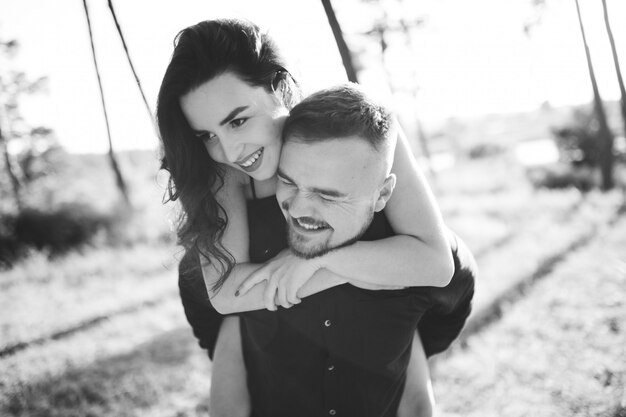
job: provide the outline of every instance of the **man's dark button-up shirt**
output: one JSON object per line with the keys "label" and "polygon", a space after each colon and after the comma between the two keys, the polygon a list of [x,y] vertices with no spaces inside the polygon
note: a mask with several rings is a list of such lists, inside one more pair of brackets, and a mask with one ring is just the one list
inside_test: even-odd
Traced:
{"label": "man's dark button-up shirt", "polygon": [[[242,345],[254,415],[259,417],[298,416],[395,416],[403,389],[414,329],[419,329],[427,354],[436,353],[446,348],[459,333],[470,311],[473,292],[473,276],[471,272],[463,273],[455,254],[456,272],[450,285],[445,288],[419,287],[390,291],[369,291],[345,284],[308,297],[294,307],[273,312],[261,310],[241,314]],[[285,247],[285,224],[274,199],[253,200],[249,208],[250,240],[250,254],[252,262],[262,262],[274,256]],[[189,307],[181,285],[181,293],[188,318],[203,347],[212,349],[216,332],[211,333],[202,322],[209,315]],[[373,240],[391,236],[393,232],[384,215],[377,213],[363,240]],[[204,323],[214,323],[213,318]]]}

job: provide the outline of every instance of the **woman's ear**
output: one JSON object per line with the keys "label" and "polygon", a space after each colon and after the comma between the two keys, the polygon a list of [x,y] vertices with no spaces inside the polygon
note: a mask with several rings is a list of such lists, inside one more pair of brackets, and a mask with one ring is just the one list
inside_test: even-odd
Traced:
{"label": "woman's ear", "polygon": [[379,190],[379,195],[375,203],[374,211],[378,212],[384,209],[388,200],[391,196],[395,187],[396,181],[396,175],[392,173],[387,176]]}
{"label": "woman's ear", "polygon": [[278,71],[273,80],[271,85],[275,95],[284,107],[289,110],[295,106],[302,98],[301,92],[297,84],[288,71]]}
{"label": "woman's ear", "polygon": [[292,100],[290,87],[286,78],[283,77],[277,81],[274,85],[274,92],[276,96],[281,103],[285,108],[290,109]]}

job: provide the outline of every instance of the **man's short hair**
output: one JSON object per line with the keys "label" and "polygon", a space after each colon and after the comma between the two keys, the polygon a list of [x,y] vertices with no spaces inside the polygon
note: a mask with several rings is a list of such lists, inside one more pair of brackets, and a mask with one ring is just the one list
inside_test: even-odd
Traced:
{"label": "man's short hair", "polygon": [[367,96],[356,84],[348,83],[321,90],[309,96],[292,109],[283,129],[283,141],[292,140],[304,142],[316,142],[325,140],[355,136],[363,138],[378,151],[388,140],[393,131],[394,124],[393,117],[390,111]]}

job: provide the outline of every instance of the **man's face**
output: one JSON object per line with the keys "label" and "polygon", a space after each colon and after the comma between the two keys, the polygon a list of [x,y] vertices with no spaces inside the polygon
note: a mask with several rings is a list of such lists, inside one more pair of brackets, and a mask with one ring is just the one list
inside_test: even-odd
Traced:
{"label": "man's face", "polygon": [[386,175],[382,156],[361,138],[341,138],[312,143],[303,143],[288,139],[283,146],[278,171],[277,199],[287,221],[289,245],[295,254],[306,258],[310,258],[322,255],[333,249],[353,243],[363,234],[371,222],[374,212],[383,208],[377,203],[380,199],[380,191]]}

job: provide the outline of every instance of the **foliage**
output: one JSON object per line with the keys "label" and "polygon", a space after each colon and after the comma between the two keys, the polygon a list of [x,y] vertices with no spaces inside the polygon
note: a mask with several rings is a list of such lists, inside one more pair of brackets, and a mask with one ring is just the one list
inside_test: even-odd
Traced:
{"label": "foliage", "polygon": [[[572,111],[570,119],[560,126],[552,128],[552,136],[559,151],[560,163],[553,165],[529,170],[528,176],[532,184],[537,188],[543,187],[551,189],[574,187],[582,191],[587,191],[595,187],[599,187],[601,182],[597,175],[597,169],[601,164],[601,148],[602,144],[600,128],[600,124],[595,113],[589,108],[577,108]],[[626,153],[619,146],[615,146],[613,152],[616,161],[626,163]]]}
{"label": "foliage", "polygon": [[[164,190],[164,179],[157,179],[158,160],[153,151],[123,152],[119,154],[120,165],[129,175],[129,189],[132,193],[134,210],[130,210],[120,203],[114,179],[110,174],[106,155],[71,155],[58,150],[49,154],[53,175],[42,176],[31,183],[28,190],[23,196],[25,214],[11,213],[3,209],[0,224],[0,268],[7,267],[33,247],[41,247],[45,253],[55,256],[69,251],[73,241],[79,249],[87,246],[110,247],[130,247],[137,244],[173,245],[175,238],[168,219],[173,217],[172,208],[161,203]],[[16,235],[15,223],[19,218],[28,233]],[[45,232],[57,231],[64,236],[39,236]],[[56,221],[65,224],[68,230],[47,223]],[[43,229],[39,232],[31,230],[36,224]]]}
{"label": "foliage", "polygon": [[565,125],[560,127],[554,128],[552,132],[563,161],[571,164],[575,166],[582,166],[595,167],[599,166],[600,148],[599,124],[594,113],[581,109],[576,109],[573,113],[571,121]]}
{"label": "foliage", "polygon": [[496,143],[478,143],[478,144],[471,146],[468,152],[468,157],[471,159],[478,159],[483,158],[500,155],[504,153],[506,149],[503,145]]}
{"label": "foliage", "polygon": [[15,219],[14,232],[17,239],[22,243],[31,245],[38,249],[47,249],[53,254],[61,253],[87,242],[100,230],[109,227],[111,222],[107,216],[96,212],[90,207],[82,204],[69,204],[52,211],[45,211],[37,209],[26,209],[21,211]]}
{"label": "foliage", "polygon": [[89,206],[77,203],[65,205],[51,210],[45,210],[30,208],[25,208],[14,216],[5,216],[3,220],[2,234],[0,234],[0,266],[9,267],[19,258],[26,253],[28,247],[44,250],[52,256],[61,254],[92,241],[98,232],[110,230],[114,220],[109,216],[97,212]]}
{"label": "foliage", "polygon": [[[27,96],[45,91],[47,79],[43,77],[33,80],[28,78],[24,72],[10,69],[11,60],[18,53],[19,45],[15,40],[4,42],[0,39],[0,172],[0,215],[2,219],[0,226],[0,268],[7,268],[28,252],[29,248],[35,248],[54,256],[98,240],[98,243],[129,245],[138,241],[168,241],[169,230],[154,226],[154,216],[146,215],[140,207],[135,211],[127,204],[121,204],[117,196],[112,198],[111,186],[119,186],[120,176],[116,177],[119,184],[111,184],[110,179],[103,174],[102,158],[95,157],[97,164],[93,167],[90,160],[79,162],[60,147],[52,130],[44,126],[32,126],[22,116],[20,109],[21,101]],[[145,183],[137,184],[137,192],[143,194]],[[149,164],[153,176],[156,171],[154,164]],[[142,171],[142,180],[146,177]]]}
{"label": "foliage", "polygon": [[549,165],[541,167],[536,167],[528,170],[527,175],[532,185],[536,188],[559,189],[564,189],[572,187],[584,192],[586,192],[598,186],[599,180],[594,170],[589,167],[579,167],[561,163],[559,164]]}
{"label": "foliage", "polygon": [[32,126],[24,120],[20,112],[20,102],[23,97],[45,91],[48,79],[44,76],[31,81],[23,71],[8,70],[11,59],[17,55],[19,48],[18,42],[14,40],[6,42],[0,41],[0,107],[0,147],[3,154],[0,164],[0,169],[7,173],[7,177],[10,181],[0,181],[0,195],[5,199],[12,194],[14,206],[11,211],[19,210],[22,205],[22,196],[33,181],[49,173],[51,168],[50,156],[57,151],[60,147],[51,129],[44,126]]}

